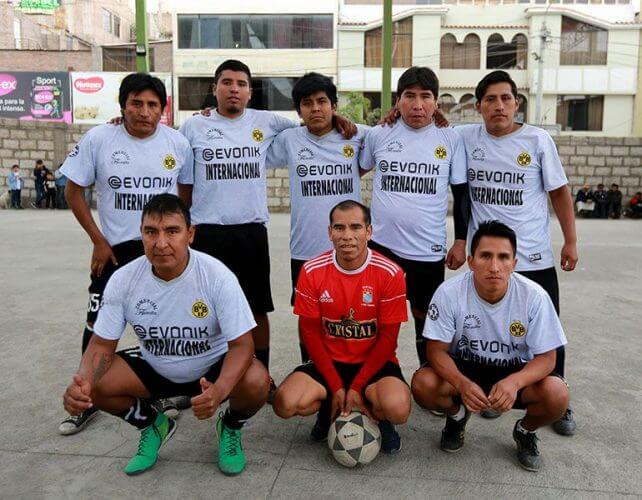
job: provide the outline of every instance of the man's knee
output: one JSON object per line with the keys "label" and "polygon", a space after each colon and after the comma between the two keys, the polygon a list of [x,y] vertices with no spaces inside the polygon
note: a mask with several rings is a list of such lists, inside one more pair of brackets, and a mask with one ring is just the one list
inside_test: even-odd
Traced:
{"label": "man's knee", "polygon": [[422,401],[433,400],[438,396],[438,392],[442,381],[440,377],[430,368],[420,368],[414,375],[411,384],[411,390],[414,398],[420,405]]}
{"label": "man's knee", "polygon": [[386,395],[380,399],[381,410],[385,419],[394,424],[404,424],[408,419],[411,409],[410,391],[399,391],[398,393]]}
{"label": "man's knee", "polygon": [[284,419],[288,419],[296,415],[297,415],[299,407],[297,399],[289,390],[281,388],[277,389],[272,406],[276,415]]}
{"label": "man's knee", "polygon": [[253,359],[252,363],[233,391],[234,396],[255,401],[266,400],[270,386],[270,380],[268,372],[262,364],[258,360]]}
{"label": "man's knee", "polygon": [[536,384],[536,389],[538,397],[538,403],[546,414],[556,417],[562,415],[568,406],[569,400],[569,391],[565,382],[558,377],[549,376]]}

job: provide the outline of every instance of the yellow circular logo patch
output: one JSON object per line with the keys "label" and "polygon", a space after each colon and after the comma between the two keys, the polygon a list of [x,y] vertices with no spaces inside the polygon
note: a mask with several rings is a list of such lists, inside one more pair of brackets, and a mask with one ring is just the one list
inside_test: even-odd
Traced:
{"label": "yellow circular logo patch", "polygon": [[447,150],[444,146],[440,145],[435,148],[434,153],[436,158],[442,160],[446,159],[447,157]]}
{"label": "yellow circular logo patch", "polygon": [[343,148],[343,154],[345,158],[353,158],[355,154],[354,149],[351,144],[345,144]]}
{"label": "yellow circular logo patch", "polygon": [[257,142],[261,142],[264,140],[264,136],[262,131],[259,129],[257,128],[252,131],[252,138]]}
{"label": "yellow circular logo patch", "polygon": [[531,163],[531,157],[529,153],[527,152],[523,152],[518,155],[517,160],[518,165],[522,166],[523,167],[528,167]]}
{"label": "yellow circular logo patch", "polygon": [[204,318],[208,315],[209,311],[208,307],[203,301],[199,300],[193,304],[192,309],[192,314],[196,317],[200,319]]}
{"label": "yellow circular logo patch", "polygon": [[174,157],[170,154],[167,154],[164,159],[163,161],[163,165],[166,170],[173,170],[176,166],[176,161]]}
{"label": "yellow circular logo patch", "polygon": [[509,328],[510,334],[514,337],[522,337],[526,334],[526,330],[522,323],[518,320],[513,322],[512,322]]}

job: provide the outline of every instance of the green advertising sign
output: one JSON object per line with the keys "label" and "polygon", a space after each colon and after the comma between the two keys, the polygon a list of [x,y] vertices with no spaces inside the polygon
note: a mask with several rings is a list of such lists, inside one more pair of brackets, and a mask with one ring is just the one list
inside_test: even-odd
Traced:
{"label": "green advertising sign", "polygon": [[20,0],[20,8],[26,9],[43,10],[53,10],[59,7],[59,0]]}

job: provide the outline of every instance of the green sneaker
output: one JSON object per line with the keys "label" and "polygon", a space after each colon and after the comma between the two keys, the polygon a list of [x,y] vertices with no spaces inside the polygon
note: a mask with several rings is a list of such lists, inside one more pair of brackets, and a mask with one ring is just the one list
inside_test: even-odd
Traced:
{"label": "green sneaker", "polygon": [[221,472],[226,475],[236,475],[240,473],[245,469],[246,461],[241,442],[241,430],[230,429],[224,423],[222,419],[222,414],[219,414],[216,424],[216,428],[218,436],[218,466]]}
{"label": "green sneaker", "polygon": [[177,425],[174,420],[170,419],[163,413],[159,412],[153,424],[149,426],[141,431],[141,436],[137,453],[129,461],[124,470],[127,475],[137,475],[151,468],[156,462],[158,458],[158,453],[162,445],[166,443],[174,433]]}

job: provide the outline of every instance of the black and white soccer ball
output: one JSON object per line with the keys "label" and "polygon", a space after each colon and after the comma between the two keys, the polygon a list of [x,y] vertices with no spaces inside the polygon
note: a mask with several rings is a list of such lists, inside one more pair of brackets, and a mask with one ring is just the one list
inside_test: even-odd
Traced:
{"label": "black and white soccer ball", "polygon": [[346,467],[354,467],[359,464],[364,465],[370,463],[379,453],[381,442],[381,435],[378,426],[371,419],[357,411],[354,411],[347,416],[339,416],[330,427],[328,435],[328,445],[336,461]]}

